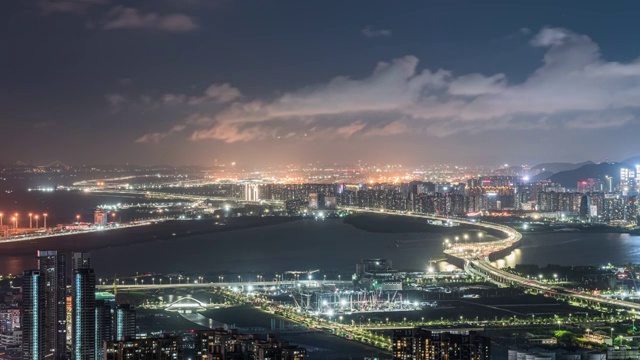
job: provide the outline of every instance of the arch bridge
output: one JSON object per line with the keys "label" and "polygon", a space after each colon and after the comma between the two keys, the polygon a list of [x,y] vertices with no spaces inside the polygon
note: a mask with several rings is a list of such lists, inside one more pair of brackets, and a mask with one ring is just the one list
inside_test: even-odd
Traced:
{"label": "arch bridge", "polygon": [[170,311],[183,311],[187,310],[194,311],[199,311],[203,310],[207,308],[208,304],[202,302],[192,297],[184,297],[166,305],[165,310]]}

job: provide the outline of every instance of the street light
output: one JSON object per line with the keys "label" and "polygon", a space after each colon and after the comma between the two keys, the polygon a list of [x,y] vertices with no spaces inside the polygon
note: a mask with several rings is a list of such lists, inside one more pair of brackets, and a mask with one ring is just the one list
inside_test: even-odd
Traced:
{"label": "street light", "polygon": [[46,213],[43,214],[44,220],[44,228],[46,229],[47,227],[46,222],[48,214]]}
{"label": "street light", "polygon": [[30,220],[29,225],[31,226],[29,226],[31,230],[32,226],[33,215],[32,213],[28,213],[29,219]]}
{"label": "street light", "polygon": [[40,228],[39,227],[39,215],[36,214],[34,217],[36,221],[36,229]]}
{"label": "street light", "polygon": [[76,218],[78,224],[80,221],[81,216],[80,215],[76,215]]}
{"label": "street light", "polygon": [[0,229],[3,225],[3,216],[4,214],[0,212]]}

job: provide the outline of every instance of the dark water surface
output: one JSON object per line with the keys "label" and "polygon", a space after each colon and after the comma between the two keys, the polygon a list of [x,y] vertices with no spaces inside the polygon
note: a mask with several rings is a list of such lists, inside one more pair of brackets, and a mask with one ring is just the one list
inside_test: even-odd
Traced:
{"label": "dark water surface", "polygon": [[[301,220],[275,225],[224,232],[173,238],[169,236],[159,237],[157,241],[115,246],[110,246],[108,242],[91,251],[93,265],[99,276],[140,272],[170,273],[179,271],[204,273],[225,271],[242,272],[279,272],[289,270],[320,269],[327,270],[352,271],[356,262],[363,258],[385,257],[393,260],[394,267],[400,269],[425,269],[429,261],[441,257],[442,235],[426,233],[396,234],[367,232],[342,223],[339,219],[324,221]],[[520,263],[545,265],[550,264],[577,265],[622,264],[640,262],[640,237],[623,234],[566,233],[526,235],[524,245],[512,256],[500,261],[500,265]],[[0,274],[16,273],[36,265],[34,257],[27,251],[16,255],[0,247]],[[53,239],[46,248],[55,249]],[[42,245],[33,245],[34,252]]]}
{"label": "dark water surface", "polygon": [[[443,235],[431,233],[374,233],[354,228],[338,219],[329,219],[324,221],[300,220],[282,224],[175,238],[165,230],[155,241],[138,242],[135,233],[123,232],[128,241],[102,241],[91,248],[93,266],[99,276],[140,272],[170,273],[179,271],[200,273],[228,271],[237,272],[279,272],[289,270],[307,270],[311,269],[353,271],[355,263],[364,258],[382,257],[392,259],[395,268],[405,270],[425,270],[430,260],[441,258]],[[540,264],[586,265],[640,263],[640,236],[621,234],[581,233],[526,234],[524,244],[515,254],[501,261],[499,265],[512,265],[516,263]],[[67,217],[79,211],[87,212],[100,204],[150,201],[143,198],[129,198],[65,192],[41,193],[30,192],[17,197],[15,193],[0,196],[0,208],[40,208],[44,211],[63,214]],[[39,249],[56,249],[56,242],[64,243],[64,251],[75,250],[70,242],[53,238],[45,245],[39,244],[22,244],[20,252],[0,246],[0,274],[17,273],[35,266],[35,251]],[[77,251],[87,247],[79,243]]]}

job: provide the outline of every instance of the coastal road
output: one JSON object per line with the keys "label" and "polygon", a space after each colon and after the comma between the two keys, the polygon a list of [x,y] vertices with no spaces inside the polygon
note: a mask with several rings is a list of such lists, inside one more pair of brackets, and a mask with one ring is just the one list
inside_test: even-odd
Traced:
{"label": "coastal road", "polygon": [[558,286],[551,286],[531,279],[527,279],[496,267],[492,265],[489,259],[492,254],[507,249],[521,240],[522,235],[514,229],[503,225],[457,218],[420,214],[408,212],[397,212],[386,210],[381,210],[350,208],[343,209],[359,212],[395,215],[441,221],[443,224],[452,223],[465,224],[498,231],[506,235],[501,240],[487,242],[474,242],[453,244],[444,251],[448,255],[461,259],[465,264],[465,271],[472,275],[481,277],[499,285],[510,285],[532,290],[554,298],[572,301],[578,305],[584,305],[591,306],[596,305],[627,310],[640,313],[640,304],[628,301],[607,298],[566,289]]}

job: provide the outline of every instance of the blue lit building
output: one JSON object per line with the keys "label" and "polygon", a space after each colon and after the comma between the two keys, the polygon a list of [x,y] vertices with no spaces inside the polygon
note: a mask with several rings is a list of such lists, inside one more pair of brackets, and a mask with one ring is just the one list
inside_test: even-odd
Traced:
{"label": "blue lit building", "polygon": [[96,352],[96,332],[95,325],[96,310],[95,287],[95,274],[93,269],[83,268],[76,268],[73,273],[73,277],[71,286],[72,292],[72,360],[95,360]]}
{"label": "blue lit building", "polygon": [[23,308],[21,324],[22,332],[22,359],[27,360],[40,360],[45,358],[46,349],[45,340],[46,329],[45,326],[45,277],[39,270],[28,270],[23,273],[22,285],[23,303]]}

